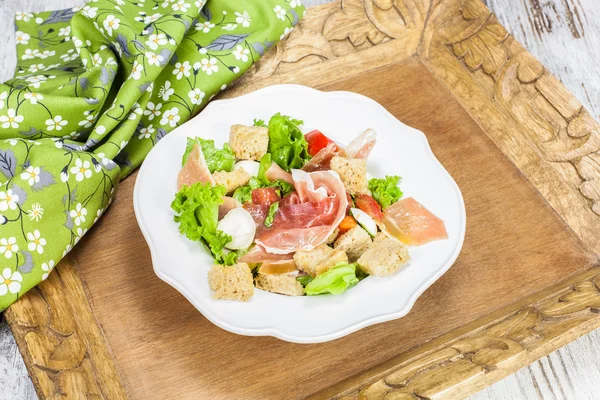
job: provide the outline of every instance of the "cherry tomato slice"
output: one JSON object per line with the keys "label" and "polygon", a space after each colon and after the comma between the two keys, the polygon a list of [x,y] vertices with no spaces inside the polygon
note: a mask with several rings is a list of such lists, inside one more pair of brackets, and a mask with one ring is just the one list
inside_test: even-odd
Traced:
{"label": "cherry tomato slice", "polygon": [[324,134],[317,130],[313,130],[305,135],[305,139],[307,140],[308,146],[308,153],[312,156],[314,156],[321,150],[331,143],[335,143],[331,139],[327,138]]}
{"label": "cherry tomato slice", "polygon": [[368,214],[372,219],[378,220],[382,218],[383,214],[380,206],[375,199],[368,195],[364,194],[355,198],[355,203],[358,208]]}
{"label": "cherry tomato slice", "polygon": [[253,204],[264,205],[269,206],[273,203],[279,200],[280,198],[275,188],[259,188],[252,191],[252,200]]}

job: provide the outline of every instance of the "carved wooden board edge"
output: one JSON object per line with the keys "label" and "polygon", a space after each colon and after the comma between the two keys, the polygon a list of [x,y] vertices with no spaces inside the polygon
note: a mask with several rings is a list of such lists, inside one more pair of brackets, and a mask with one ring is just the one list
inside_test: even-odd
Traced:
{"label": "carved wooden board edge", "polygon": [[600,126],[574,96],[502,26],[486,6],[478,0],[435,0],[417,55],[434,75],[449,88],[454,96],[493,141],[527,178],[580,239],[589,250],[600,256]]}
{"label": "carved wooden board edge", "polygon": [[309,399],[329,398],[342,400],[357,399],[452,399],[463,398],[480,390],[600,326],[600,267],[596,265],[552,287],[510,306],[500,310],[405,353],[310,397]]}
{"label": "carved wooden board edge", "polygon": [[119,378],[113,359],[103,333],[96,321],[84,289],[84,285],[72,263],[71,256],[66,256],[44,282],[30,291],[6,310],[5,315],[26,364],[38,396],[42,399],[69,398],[126,399],[125,389]]}

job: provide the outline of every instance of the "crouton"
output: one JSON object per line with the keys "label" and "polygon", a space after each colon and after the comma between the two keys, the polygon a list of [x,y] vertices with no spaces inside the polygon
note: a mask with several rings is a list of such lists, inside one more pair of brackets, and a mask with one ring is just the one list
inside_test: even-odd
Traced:
{"label": "crouton", "polygon": [[347,255],[350,262],[354,262],[371,246],[372,242],[370,235],[362,227],[357,225],[339,237],[334,243],[334,248],[344,251]]}
{"label": "crouton", "polygon": [[224,171],[218,171],[213,173],[213,177],[215,181],[215,185],[222,185],[226,188],[227,194],[231,193],[236,189],[247,184],[251,177],[244,169],[240,168],[230,172]]}
{"label": "crouton", "polygon": [[333,249],[325,244],[322,244],[309,251],[297,251],[293,257],[299,270],[304,271],[314,277],[328,270],[340,262],[348,262],[348,258],[345,252],[341,250]]}
{"label": "crouton", "polygon": [[217,265],[213,265],[208,274],[209,285],[214,292],[213,299],[247,301],[254,295],[253,275],[247,263],[239,263],[232,266]]}
{"label": "crouton", "polygon": [[230,131],[230,138],[229,143],[237,159],[250,160],[260,160],[262,156],[267,153],[269,139],[267,127],[250,127],[242,125],[232,125]]}
{"label": "crouton", "polygon": [[304,293],[304,289],[301,283],[297,281],[295,276],[287,275],[265,274],[261,274],[259,273],[255,279],[256,288],[275,293],[292,296],[302,296]]}
{"label": "crouton", "polygon": [[369,248],[358,258],[357,263],[360,268],[365,272],[371,275],[378,276],[389,276],[395,273],[410,260],[410,257],[407,246],[395,239],[386,237],[383,233],[379,233]]}
{"label": "crouton", "polygon": [[326,239],[325,243],[329,245],[333,243],[337,238],[340,230],[337,226],[330,236]]}
{"label": "crouton", "polygon": [[331,160],[330,166],[331,170],[335,171],[338,173],[345,188],[349,193],[353,195],[368,194],[367,172],[366,167],[367,159],[355,159],[338,156],[334,156]]}

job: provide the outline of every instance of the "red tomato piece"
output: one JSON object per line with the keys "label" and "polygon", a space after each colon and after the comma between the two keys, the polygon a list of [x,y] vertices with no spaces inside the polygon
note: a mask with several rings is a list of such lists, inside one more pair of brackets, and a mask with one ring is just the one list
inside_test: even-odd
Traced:
{"label": "red tomato piece", "polygon": [[252,190],[252,200],[253,204],[270,206],[273,203],[281,199],[277,192],[275,188],[259,188]]}
{"label": "red tomato piece", "polygon": [[368,195],[364,194],[355,198],[355,203],[358,208],[368,214],[372,219],[379,220],[383,217],[383,213],[380,206],[375,199]]}
{"label": "red tomato piece", "polygon": [[308,152],[311,156],[315,156],[320,150],[324,148],[331,143],[335,143],[331,139],[327,138],[324,134],[317,130],[313,130],[305,135],[305,139],[307,140],[308,146]]}

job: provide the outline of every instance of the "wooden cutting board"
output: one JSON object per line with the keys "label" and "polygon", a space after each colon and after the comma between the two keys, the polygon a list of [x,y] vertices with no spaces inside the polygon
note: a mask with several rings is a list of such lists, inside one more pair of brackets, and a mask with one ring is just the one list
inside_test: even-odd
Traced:
{"label": "wooden cutting board", "polygon": [[434,153],[460,186],[467,206],[467,233],[463,250],[455,265],[419,299],[411,312],[402,319],[373,326],[332,342],[312,345],[290,344],[271,337],[244,337],[228,333],[211,324],[176,291],[153,275],[150,254],[133,215],[132,196],[135,174],[123,181],[113,207],[46,281],[15,303],[6,314],[40,397],[150,398],[205,399],[286,399],[306,397],[427,398],[459,398],[474,392],[599,326],[600,272],[600,127],[554,77],[503,29],[488,9],[477,0],[350,0],[310,9],[302,23],[224,96],[232,97],[274,83],[299,83],[325,90],[351,90],[375,99],[402,121],[426,133]]}

